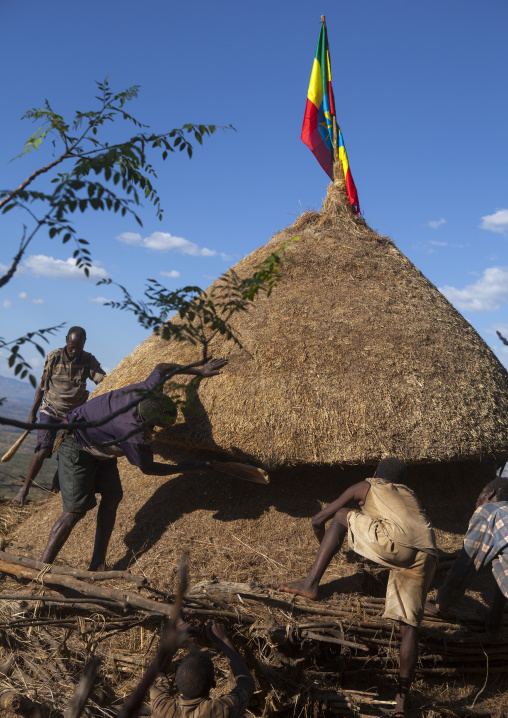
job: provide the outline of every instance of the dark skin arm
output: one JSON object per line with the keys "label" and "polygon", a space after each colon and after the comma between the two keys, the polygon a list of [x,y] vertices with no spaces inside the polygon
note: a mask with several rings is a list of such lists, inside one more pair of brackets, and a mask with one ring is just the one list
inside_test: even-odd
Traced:
{"label": "dark skin arm", "polygon": [[171,363],[161,363],[156,365],[155,369],[168,374],[174,371],[179,374],[190,375],[198,377],[206,378],[218,375],[222,372],[219,371],[228,363],[228,360],[224,358],[219,358],[215,359],[211,359],[202,366],[196,366],[185,369],[182,365]]}
{"label": "dark skin arm", "polygon": [[317,540],[321,543],[325,534],[325,523],[334,516],[339,510],[349,506],[354,501],[358,501],[361,505],[365,500],[371,484],[367,481],[362,481],[346,489],[334,502],[327,506],[312,518],[312,527]]}
{"label": "dark skin arm", "polygon": [[41,381],[35,393],[34,402],[32,407],[28,418],[27,423],[35,423],[36,417],[39,409],[42,402],[44,392],[41,387],[45,380],[45,374],[42,375]]}
{"label": "dark skin arm", "polygon": [[255,684],[253,679],[245,662],[238,652],[228,635],[223,624],[216,621],[209,621],[206,626],[206,630],[208,638],[217,645],[227,658],[238,688],[242,689],[251,697],[255,688]]}

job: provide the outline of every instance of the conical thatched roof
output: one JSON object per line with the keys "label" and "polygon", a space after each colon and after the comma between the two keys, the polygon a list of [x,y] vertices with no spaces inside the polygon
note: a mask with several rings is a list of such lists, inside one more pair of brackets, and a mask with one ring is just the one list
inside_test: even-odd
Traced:
{"label": "conical thatched roof", "polygon": [[[242,278],[288,238],[301,237],[286,250],[290,261],[283,266],[283,279],[270,298],[258,297],[249,312],[237,315],[235,322],[246,352],[220,337],[211,346],[213,356],[227,356],[230,362],[221,376],[202,382],[199,392],[202,408],[189,421],[159,434],[159,441],[218,450],[246,460],[262,462],[271,467],[297,464],[316,465],[375,463],[381,456],[396,454],[410,463],[478,458],[508,450],[508,374],[478,334],[388,238],[379,235],[344,208],[340,189],[331,186],[321,213],[309,212],[237,264],[235,270]],[[101,392],[143,380],[159,361],[191,362],[200,358],[199,348],[164,341],[153,335],[126,357],[101,385]]]}

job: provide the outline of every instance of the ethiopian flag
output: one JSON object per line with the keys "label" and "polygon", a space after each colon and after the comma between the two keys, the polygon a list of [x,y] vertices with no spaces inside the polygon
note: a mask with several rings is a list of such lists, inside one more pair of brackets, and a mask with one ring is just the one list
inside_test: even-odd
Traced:
{"label": "ethiopian flag", "polygon": [[[331,78],[330,60],[326,27],[323,21],[315,55],[307,97],[307,101],[301,136],[302,141],[309,147],[322,167],[333,181],[333,122],[332,118],[336,116]],[[341,130],[337,126],[338,157],[342,163],[349,201],[355,213],[358,214],[360,210],[357,191],[351,173]]]}

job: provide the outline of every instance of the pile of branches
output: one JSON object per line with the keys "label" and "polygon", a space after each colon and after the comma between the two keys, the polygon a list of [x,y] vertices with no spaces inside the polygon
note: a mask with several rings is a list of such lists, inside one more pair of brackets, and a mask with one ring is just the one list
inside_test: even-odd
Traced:
{"label": "pile of branches", "polygon": [[[89,666],[88,685],[79,708],[89,715],[126,717],[124,703],[136,695],[136,713],[150,714],[149,704],[140,704],[160,663],[153,664],[161,630],[179,614],[195,625],[198,643],[205,644],[203,625],[208,618],[222,620],[244,652],[258,687],[250,708],[255,715],[302,713],[315,716],[322,708],[344,715],[376,715],[394,705],[374,691],[345,690],[343,685],[365,685],[364,678],[378,674],[397,674],[400,635],[397,626],[381,618],[385,599],[348,594],[315,603],[299,597],[290,597],[256,585],[219,582],[202,583],[177,596],[166,594],[148,584],[147,580],[128,571],[90,572],[44,564],[0,551],[0,572],[17,580],[5,580],[0,599],[0,706],[32,718],[49,715],[71,717],[69,711],[85,666]],[[470,620],[467,624],[426,615],[419,633],[420,653],[417,676],[447,677],[465,673],[487,675],[506,672],[508,641],[488,642],[481,621]],[[434,705],[438,715],[494,716],[488,709],[461,705],[441,707]],[[11,594],[5,591],[6,583],[15,587]]]}

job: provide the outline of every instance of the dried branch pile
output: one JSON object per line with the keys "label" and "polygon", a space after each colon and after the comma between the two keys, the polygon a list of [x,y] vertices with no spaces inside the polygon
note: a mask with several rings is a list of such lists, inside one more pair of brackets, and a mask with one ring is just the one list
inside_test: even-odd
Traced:
{"label": "dried branch pile", "polygon": [[[151,587],[144,579],[124,571],[95,574],[57,566],[46,572],[43,564],[0,552],[0,571],[30,584],[22,589],[10,579],[5,579],[0,597],[0,706],[33,718],[43,715],[61,715],[69,703],[85,666],[93,658],[102,660],[98,679],[85,708],[85,714],[113,716],[138,683],[142,673],[155,652],[160,630],[167,622],[175,598]],[[395,675],[397,669],[399,636],[397,627],[382,619],[383,599],[357,594],[344,594],[319,604],[247,583],[205,582],[188,590],[181,612],[186,620],[196,621],[196,641],[205,646],[204,620],[215,617],[227,623],[255,675],[258,688],[250,708],[255,715],[302,713],[313,716],[322,708],[344,715],[378,715],[392,704],[394,683],[389,680],[386,689],[372,690],[375,674]],[[443,679],[459,674],[488,675],[506,673],[508,641],[488,642],[479,619],[462,623],[426,616],[420,632],[420,658],[417,676]],[[503,715],[487,706],[439,705],[435,702],[424,715],[456,715],[487,716]],[[219,691],[224,691],[225,678],[217,683]],[[150,712],[146,704],[141,713]]]}

